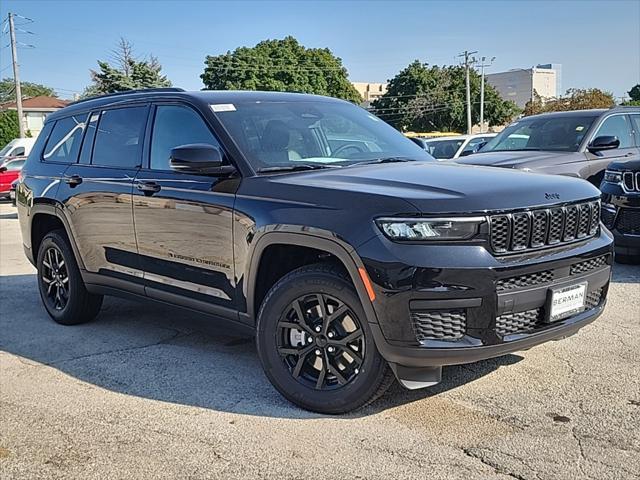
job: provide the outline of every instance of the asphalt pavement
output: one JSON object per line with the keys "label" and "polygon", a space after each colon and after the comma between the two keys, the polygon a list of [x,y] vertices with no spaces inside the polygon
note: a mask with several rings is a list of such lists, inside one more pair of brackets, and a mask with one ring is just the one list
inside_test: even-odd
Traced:
{"label": "asphalt pavement", "polygon": [[96,322],[70,328],[54,324],[40,304],[34,269],[24,256],[14,207],[0,203],[0,479],[73,478],[96,479],[237,479],[257,478],[372,479],[636,479],[640,478],[640,267],[616,265],[605,314],[571,338],[496,359],[444,369],[442,384],[426,390],[407,391],[396,385],[380,400],[355,414],[335,417],[307,413],[286,402],[271,386],[261,371],[252,340],[230,330],[227,326],[182,310],[108,297]]}

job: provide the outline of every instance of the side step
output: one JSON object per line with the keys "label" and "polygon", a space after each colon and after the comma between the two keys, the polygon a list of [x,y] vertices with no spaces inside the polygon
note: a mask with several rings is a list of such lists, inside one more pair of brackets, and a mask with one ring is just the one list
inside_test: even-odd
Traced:
{"label": "side step", "polygon": [[412,390],[433,386],[441,382],[442,371],[442,367],[438,366],[434,367],[408,367],[389,362],[391,368],[399,382],[406,388]]}

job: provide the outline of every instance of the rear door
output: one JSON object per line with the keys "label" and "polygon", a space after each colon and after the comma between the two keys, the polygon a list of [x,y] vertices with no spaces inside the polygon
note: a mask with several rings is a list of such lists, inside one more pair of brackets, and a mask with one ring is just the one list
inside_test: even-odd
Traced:
{"label": "rear door", "polygon": [[146,103],[125,107],[102,110],[90,113],[80,156],[80,162],[72,164],[66,170],[58,192],[58,197],[64,205],[64,209],[86,270],[90,273],[99,274],[112,280],[101,280],[100,276],[90,281],[111,283],[115,286],[128,286],[128,282],[137,280],[140,284],[138,293],[143,293],[142,273],[135,263],[137,249],[133,224],[132,193],[133,181],[140,167],[142,155],[142,149],[149,107]]}
{"label": "rear door", "polygon": [[600,136],[616,136],[620,142],[620,146],[616,149],[600,151],[596,153],[592,153],[587,150],[586,154],[589,160],[589,175],[592,177],[597,177],[599,181],[603,175],[606,168],[612,161],[622,160],[637,155],[637,150],[631,127],[631,121],[628,115],[623,113],[615,113],[604,118],[596,129],[589,142]]}
{"label": "rear door", "polygon": [[150,122],[149,154],[145,161],[145,167],[139,172],[134,184],[134,215],[139,257],[144,274],[147,296],[225,315],[234,315],[236,281],[234,275],[232,222],[235,193],[239,179],[201,175],[172,171],[169,164],[171,149],[181,145],[200,143],[221,147],[210,127],[197,110],[182,103],[159,103],[154,107],[153,118]]}

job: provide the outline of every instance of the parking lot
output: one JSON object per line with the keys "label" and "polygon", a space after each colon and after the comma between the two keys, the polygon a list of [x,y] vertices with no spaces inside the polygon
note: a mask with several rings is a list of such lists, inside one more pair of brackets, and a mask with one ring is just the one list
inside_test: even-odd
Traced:
{"label": "parking lot", "polygon": [[435,388],[410,392],[394,386],[380,401],[354,414],[334,418],[308,413],[290,405],[272,388],[260,369],[252,341],[193,314],[160,306],[108,298],[97,321],[76,327],[63,327],[50,320],[40,303],[34,270],[23,255],[15,208],[5,203],[0,205],[0,475],[4,478],[275,478],[317,478],[578,479],[633,479],[640,475],[640,267],[616,265],[606,313],[574,337],[489,361],[445,369],[443,382]]}

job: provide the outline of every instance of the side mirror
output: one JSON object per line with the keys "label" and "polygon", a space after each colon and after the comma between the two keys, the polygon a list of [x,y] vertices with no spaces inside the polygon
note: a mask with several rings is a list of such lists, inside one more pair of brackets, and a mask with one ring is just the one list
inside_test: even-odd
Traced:
{"label": "side mirror", "polygon": [[8,170],[9,169],[5,166],[0,166],[0,173],[2,173]]}
{"label": "side mirror", "polygon": [[227,168],[232,167],[223,165],[223,155],[219,148],[208,144],[188,144],[175,147],[171,150],[170,165],[173,170],[187,173],[208,174],[214,174],[229,173]]}
{"label": "side mirror", "polygon": [[620,145],[619,139],[615,136],[610,136],[598,136],[588,145],[587,149],[593,153],[605,150],[617,149]]}

